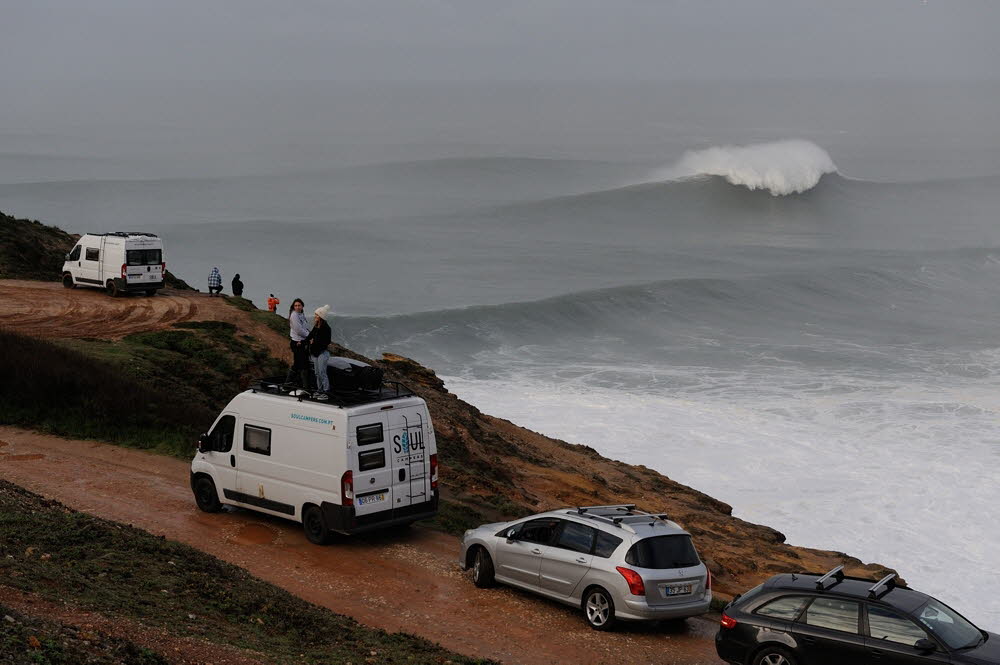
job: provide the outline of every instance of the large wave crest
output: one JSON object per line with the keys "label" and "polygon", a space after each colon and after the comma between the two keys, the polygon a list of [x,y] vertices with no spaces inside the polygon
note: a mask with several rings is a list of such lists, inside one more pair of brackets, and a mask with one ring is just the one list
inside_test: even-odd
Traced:
{"label": "large wave crest", "polygon": [[786,140],[742,146],[719,146],[701,150],[687,151],[677,163],[672,166],[655,171],[647,181],[679,180],[705,176],[717,176],[725,178],[731,184],[745,186],[751,190],[766,189],[774,196],[778,196],[804,192],[814,187],[824,174],[837,172],[837,168],[827,152],[816,144],[805,140]]}

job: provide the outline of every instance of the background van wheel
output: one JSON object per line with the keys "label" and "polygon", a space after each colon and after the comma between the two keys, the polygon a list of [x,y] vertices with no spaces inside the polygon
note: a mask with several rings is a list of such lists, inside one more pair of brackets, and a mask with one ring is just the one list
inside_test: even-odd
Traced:
{"label": "background van wheel", "polygon": [[756,655],[753,661],[753,665],[797,665],[797,661],[793,658],[789,652],[779,647],[767,647]]}
{"label": "background van wheel", "polygon": [[75,284],[73,278],[71,274],[67,273],[63,277],[62,283],[65,288],[70,289],[75,288]]}
{"label": "background van wheel", "polygon": [[495,585],[495,572],[493,563],[489,554],[483,547],[477,549],[473,565],[473,581],[476,587],[481,588],[489,588]]}
{"label": "background van wheel", "polygon": [[107,294],[112,298],[120,296],[120,291],[117,286],[113,280],[108,280],[106,287]]}
{"label": "background van wheel", "polygon": [[158,290],[154,289],[149,289],[145,291],[146,296],[155,296]]}
{"label": "background van wheel", "polygon": [[316,506],[310,505],[305,508],[302,515],[303,521],[303,527],[306,537],[311,543],[319,545],[326,545],[330,543],[332,539],[332,535],[326,523],[325,517],[320,509]]}
{"label": "background van wheel", "polygon": [[199,477],[194,484],[194,493],[197,506],[203,511],[209,513],[219,512],[222,508],[214,483],[210,478],[204,477]]}
{"label": "background van wheel", "polygon": [[611,629],[616,622],[614,604],[610,594],[604,588],[596,587],[588,590],[584,597],[583,608],[586,621],[591,628],[602,631]]}

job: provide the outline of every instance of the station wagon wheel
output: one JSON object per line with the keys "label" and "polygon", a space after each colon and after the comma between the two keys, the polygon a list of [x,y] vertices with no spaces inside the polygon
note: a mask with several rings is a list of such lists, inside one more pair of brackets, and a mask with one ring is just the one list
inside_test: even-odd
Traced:
{"label": "station wagon wheel", "polygon": [[317,506],[309,505],[304,509],[302,514],[303,526],[304,531],[307,538],[311,543],[319,545],[328,545],[331,541],[331,534],[329,530],[324,516],[322,512]]}
{"label": "station wagon wheel", "polygon": [[588,625],[596,630],[608,630],[615,624],[615,613],[613,600],[608,592],[604,588],[596,587],[587,592],[584,599],[583,608]]}
{"label": "station wagon wheel", "polygon": [[75,284],[73,278],[71,274],[67,273],[63,277],[62,283],[65,288],[70,289],[75,288]]}
{"label": "station wagon wheel", "polygon": [[797,661],[785,650],[777,647],[768,647],[759,652],[753,661],[753,665],[797,665]]}
{"label": "station wagon wheel", "polygon": [[210,478],[204,477],[200,477],[195,481],[193,489],[197,506],[204,512],[212,513],[219,512],[222,507],[214,483]]}
{"label": "station wagon wheel", "polygon": [[476,552],[473,567],[473,580],[476,587],[481,588],[488,588],[494,586],[495,576],[495,571],[492,559],[484,547],[479,547]]}

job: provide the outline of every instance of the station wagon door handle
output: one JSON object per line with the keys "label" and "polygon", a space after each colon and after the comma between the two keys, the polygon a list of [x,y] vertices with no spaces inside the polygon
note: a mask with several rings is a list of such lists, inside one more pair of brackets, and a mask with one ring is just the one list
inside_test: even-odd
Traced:
{"label": "station wagon door handle", "polygon": [[531,550],[532,553],[537,554],[541,554],[541,550],[539,548],[535,548]]}
{"label": "station wagon door handle", "polygon": [[585,557],[578,557],[576,560],[576,562],[581,563],[586,563],[586,561],[587,561]]}

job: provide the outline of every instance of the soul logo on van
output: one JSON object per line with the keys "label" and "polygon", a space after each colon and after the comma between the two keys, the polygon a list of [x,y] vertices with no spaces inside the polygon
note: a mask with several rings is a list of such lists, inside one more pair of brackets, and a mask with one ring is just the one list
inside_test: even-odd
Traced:
{"label": "soul logo on van", "polygon": [[412,432],[404,431],[402,434],[393,436],[394,453],[408,453],[425,449],[421,430],[417,429]]}

